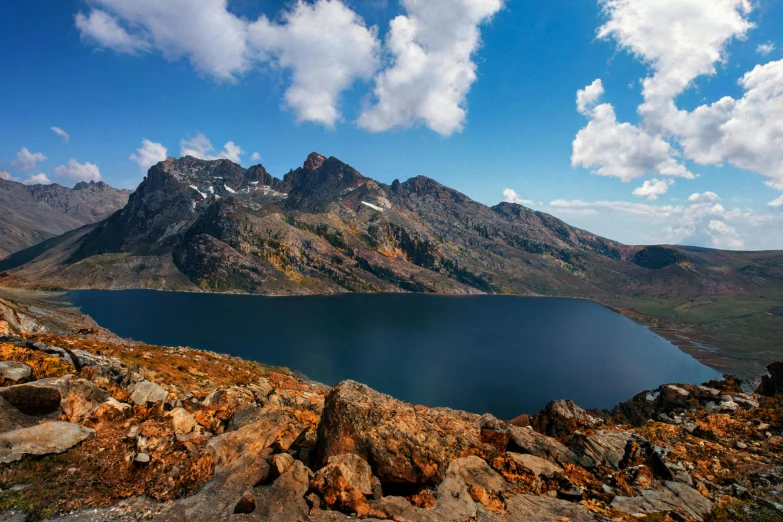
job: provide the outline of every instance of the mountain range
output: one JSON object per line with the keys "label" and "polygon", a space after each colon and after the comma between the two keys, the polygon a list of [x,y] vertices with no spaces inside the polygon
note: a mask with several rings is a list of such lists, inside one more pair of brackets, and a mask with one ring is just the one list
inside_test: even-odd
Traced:
{"label": "mountain range", "polygon": [[70,231],[0,261],[0,286],[18,286],[42,289],[149,289],[248,293],[268,295],[332,294],[346,292],[412,292],[450,294],[486,293],[590,298],[647,324],[716,367],[754,376],[783,353],[778,334],[783,330],[783,252],[736,252],[677,246],[629,246],[577,229],[550,215],[507,202],[489,208],[423,175],[388,185],[370,179],[338,159],[312,153],[300,167],[277,179],[259,165],[246,169],[228,160],[205,161],[190,157],[167,160],[153,166],[125,206],[101,221]]}
{"label": "mountain range", "polygon": [[0,243],[0,258],[87,224],[101,221],[126,204],[131,191],[115,189],[103,182],[80,182],[72,189],[55,184],[43,185],[26,185],[12,181],[0,179],[0,235],[3,239]]}

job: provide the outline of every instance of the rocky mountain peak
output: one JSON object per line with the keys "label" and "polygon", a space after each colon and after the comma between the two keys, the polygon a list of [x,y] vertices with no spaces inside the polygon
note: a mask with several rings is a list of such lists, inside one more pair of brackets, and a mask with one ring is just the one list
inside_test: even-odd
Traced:
{"label": "rocky mountain peak", "polygon": [[395,185],[398,193],[406,193],[410,195],[423,196],[432,196],[439,200],[448,201],[452,201],[456,203],[463,203],[469,201],[469,198],[463,194],[455,190],[445,186],[431,178],[420,175],[409,179],[403,183]]}
{"label": "rocky mountain peak", "polygon": [[326,160],[326,157],[322,155],[315,152],[311,152],[313,153],[309,154],[303,166],[304,170],[309,171],[313,171],[319,169],[323,164]]}
{"label": "rocky mountain peak", "polygon": [[105,190],[109,187],[106,183],[102,181],[97,181],[92,180],[88,182],[83,181],[76,184],[73,189],[77,191],[79,190],[92,189]]}

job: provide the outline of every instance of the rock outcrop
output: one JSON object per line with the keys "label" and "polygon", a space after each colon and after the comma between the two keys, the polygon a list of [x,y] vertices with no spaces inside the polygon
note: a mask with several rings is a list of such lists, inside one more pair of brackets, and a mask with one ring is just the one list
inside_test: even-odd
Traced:
{"label": "rock outcrop", "polygon": [[93,436],[94,430],[73,423],[59,422],[48,422],[35,426],[7,432],[0,434],[0,463],[7,464],[21,459],[26,456],[37,456],[60,453],[65,451]]}
{"label": "rock outcrop", "polygon": [[316,463],[326,465],[331,457],[349,453],[358,455],[371,464],[377,476],[382,482],[419,484],[432,484],[440,481],[450,462],[462,452],[479,444],[479,430],[474,424],[479,417],[447,410],[418,409],[353,381],[345,381],[334,388],[327,396],[321,422],[318,428],[318,442],[316,448]]}
{"label": "rock outcrop", "polygon": [[37,518],[72,522],[100,520],[338,522],[354,519],[429,522],[477,520],[484,522],[535,521],[596,522],[642,520],[678,521],[775,520],[783,516],[779,498],[783,476],[779,455],[783,449],[783,396],[775,392],[776,366],[770,367],[771,396],[744,393],[733,378],[701,385],[665,385],[638,395],[610,412],[588,412],[569,401],[552,402],[530,422],[408,404],[349,380],[330,389],[280,369],[208,352],[128,343],[100,332],[63,337],[47,334],[0,339],[0,350],[30,366],[29,382],[0,387],[0,469],[4,505]]}
{"label": "rock outcrop", "polygon": [[541,433],[554,438],[567,437],[577,431],[595,430],[605,422],[601,417],[587,412],[569,400],[559,400],[548,403],[542,411],[533,418],[532,425],[535,430]]}

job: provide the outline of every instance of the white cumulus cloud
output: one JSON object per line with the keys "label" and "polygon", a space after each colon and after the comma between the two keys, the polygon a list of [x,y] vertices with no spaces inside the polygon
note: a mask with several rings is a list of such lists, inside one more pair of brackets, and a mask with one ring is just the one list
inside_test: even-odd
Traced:
{"label": "white cumulus cloud", "polygon": [[742,77],[739,82],[745,91],[743,98],[737,99],[727,96],[710,105],[702,105],[691,111],[677,111],[666,118],[666,125],[677,134],[686,155],[701,164],[718,164],[726,161],[742,169],[758,172],[768,178],[767,183],[773,187],[783,191],[783,59],[757,66]]}
{"label": "white cumulus cloud", "polygon": [[101,46],[109,48],[119,52],[134,54],[149,50],[150,45],[141,38],[132,35],[121,26],[116,19],[105,12],[100,10],[93,10],[86,15],[80,12],[75,16],[75,23],[80,32],[82,39],[95,42]]}
{"label": "white cumulus cloud", "polygon": [[261,162],[263,159],[259,152],[253,152],[250,157],[250,160],[254,162]]}
{"label": "white cumulus cloud", "polygon": [[637,188],[633,191],[633,195],[643,198],[645,198],[650,201],[654,201],[667,192],[670,186],[674,183],[673,180],[665,180],[653,179],[644,181],[643,185]]}
{"label": "white cumulus cloud", "polygon": [[[747,0],[599,0],[607,19],[598,31],[599,38],[612,39],[650,68],[651,74],[642,81],[643,103],[637,108],[640,118],[638,125],[616,124],[613,109],[609,104],[594,106],[603,89],[597,83],[577,94],[577,110],[591,119],[574,141],[573,165],[591,168],[599,174],[616,176],[626,180],[645,170],[653,174],[664,175],[673,168],[684,171],[683,160],[690,160],[702,165],[720,165],[725,163],[766,176],[768,185],[783,191],[783,60],[757,66],[739,79],[745,95],[738,99],[728,96],[690,111],[678,109],[675,99],[700,77],[715,75],[718,66],[728,63],[727,47],[732,41],[745,39],[754,25],[749,19],[754,4]],[[647,144],[640,148],[626,146],[629,141]]]}
{"label": "white cumulus cloud", "polygon": [[751,247],[762,249],[783,248],[783,237],[775,233],[783,224],[783,213],[772,211],[762,212],[725,207],[719,202],[720,198],[715,192],[694,193],[685,203],[665,205],[619,201],[554,200],[548,205],[551,212],[560,215],[567,215],[580,226],[609,237],[630,243],[655,244],[692,244],[717,248],[738,249]]}
{"label": "white cumulus cloud", "polygon": [[643,81],[643,94],[646,102],[639,108],[642,114],[659,110],[687,87],[697,77],[716,73],[715,64],[726,60],[725,47],[733,38],[744,39],[753,25],[747,18],[753,8],[749,0],[599,0],[608,19],[598,30],[598,38],[613,38],[621,48],[628,50],[653,69],[654,74]]}
{"label": "white cumulus cloud", "polygon": [[768,202],[768,206],[775,208],[783,208],[783,195],[781,195],[781,196],[777,198],[769,203]]}
{"label": "white cumulus cloud", "polygon": [[605,90],[601,79],[596,79],[593,83],[584,88],[577,91],[577,109],[579,113],[588,116],[592,113],[595,106],[600,100],[604,94]]}
{"label": "white cumulus cloud", "polygon": [[141,147],[138,148],[137,151],[129,156],[130,160],[136,163],[143,169],[147,169],[161,161],[165,161],[167,157],[167,150],[161,143],[153,142],[147,139],[143,139]]}
{"label": "white cumulus cloud", "polygon": [[385,44],[385,49],[392,59],[392,63],[375,78],[374,103],[365,109],[358,120],[359,127],[375,132],[385,131],[396,127],[409,127],[417,123],[422,123],[437,133],[446,136],[463,129],[466,118],[466,97],[477,77],[474,56],[481,43],[480,27],[502,8],[504,0],[402,0],[402,5],[407,13],[392,20]]}
{"label": "white cumulus cloud", "polygon": [[0,170],[0,180],[2,180],[13,181],[14,179],[12,175],[7,171],[3,170]]}
{"label": "white cumulus cloud", "polygon": [[226,143],[223,150],[215,153],[214,148],[210,140],[203,133],[198,133],[194,138],[181,140],[181,144],[180,156],[190,156],[204,160],[208,160],[227,159],[236,163],[239,163],[244,152],[241,148],[232,141]]}
{"label": "white cumulus cloud", "polygon": [[333,126],[340,118],[339,102],[340,94],[359,80],[369,80],[377,69],[379,46],[375,28],[367,28],[361,17],[337,0],[319,0],[312,5],[299,0],[291,10],[284,12],[281,23],[273,22],[263,16],[249,26],[249,40],[259,59],[291,72],[291,85],[285,92],[285,103],[293,110],[299,121],[317,122],[328,127]]}
{"label": "white cumulus cloud", "polygon": [[96,0],[91,3],[94,7],[87,16],[79,12],[75,21],[83,37],[90,39],[98,45],[126,53],[139,53],[157,50],[170,60],[186,59],[199,71],[222,80],[233,80],[250,68],[250,53],[247,43],[247,22],[227,10],[227,0],[200,0],[196,2],[189,0]]}
{"label": "white cumulus cloud", "polygon": [[572,145],[572,165],[588,168],[598,175],[616,177],[626,182],[650,174],[688,178],[696,177],[687,168],[675,159],[676,152],[668,142],[659,135],[651,135],[644,130],[629,123],[621,123],[617,121],[614,108],[611,104],[605,103],[594,106],[604,88],[594,82],[584,90],[579,91],[577,98],[578,109],[590,119],[587,126],[579,131]]}
{"label": "white cumulus cloud", "polygon": [[97,181],[101,179],[101,174],[97,165],[88,162],[80,163],[74,159],[70,159],[67,165],[62,165],[55,168],[54,171],[57,175],[76,181]]}
{"label": "white cumulus cloud", "polygon": [[739,249],[743,248],[745,244],[736,228],[727,224],[723,221],[715,220],[711,220],[707,227],[708,233],[712,238],[713,247],[727,249]]}
{"label": "white cumulus cloud", "polygon": [[763,56],[767,56],[775,50],[775,46],[772,42],[768,42],[763,44],[759,44],[756,49],[757,53]]}
{"label": "white cumulus cloud", "polygon": [[234,82],[250,71],[265,65],[290,72],[291,84],[285,94],[285,102],[294,112],[299,121],[309,121],[331,126],[340,119],[339,103],[341,93],[359,80],[369,80],[376,69],[380,45],[374,28],[368,28],[362,19],[339,0],[321,0],[311,3],[299,0],[283,13],[279,23],[262,16],[256,22],[233,14],[228,8],[228,0],[133,0],[95,0],[89,13],[76,14],[76,25],[84,39],[98,46],[129,54],[141,54],[157,51],[170,61],[185,59],[199,72],[221,81]]}
{"label": "white cumulus cloud", "polygon": [[710,191],[707,191],[703,193],[695,193],[688,197],[687,201],[691,203],[711,203],[719,201],[720,197],[715,193]]}
{"label": "white cumulus cloud", "polygon": [[32,175],[23,181],[24,183],[29,185],[38,184],[51,184],[52,182],[45,173],[37,173],[39,174]]}
{"label": "white cumulus cloud", "polygon": [[69,135],[66,131],[61,128],[56,126],[53,126],[49,128],[56,134],[62,137],[63,138],[65,142],[69,142]]}
{"label": "white cumulus cloud", "polygon": [[15,157],[11,164],[15,168],[25,171],[31,171],[35,169],[38,163],[46,161],[47,157],[43,154],[39,152],[37,153],[31,153],[26,147],[22,147]]}
{"label": "white cumulus cloud", "polygon": [[504,200],[509,203],[513,203],[530,206],[535,203],[533,201],[524,199],[518,195],[516,191],[510,188],[506,188],[503,192]]}

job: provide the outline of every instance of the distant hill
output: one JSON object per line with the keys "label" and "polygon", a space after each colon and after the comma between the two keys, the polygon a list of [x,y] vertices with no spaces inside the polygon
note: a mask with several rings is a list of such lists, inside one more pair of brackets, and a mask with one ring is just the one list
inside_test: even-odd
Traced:
{"label": "distant hill", "polygon": [[[170,159],[153,166],[126,206],[104,221],[64,235],[0,262],[0,285],[55,289],[95,288],[104,289],[146,288],[193,291],[238,292],[272,295],[326,294],[348,292],[416,292],[450,294],[489,293],[593,298],[651,326],[718,367],[753,376],[781,355],[780,334],[783,330],[783,252],[734,252],[674,246],[630,247],[575,228],[550,215],[505,202],[490,208],[429,178],[421,176],[387,185],[366,177],[342,161],[312,153],[302,166],[277,180],[260,165],[245,169],[227,160]],[[701,344],[722,349],[717,354],[700,348]]]}
{"label": "distant hill", "polygon": [[131,191],[115,189],[103,182],[80,182],[72,189],[55,184],[47,185],[26,185],[12,181],[0,180],[0,259],[8,255],[69,231],[104,219],[126,204]]}

